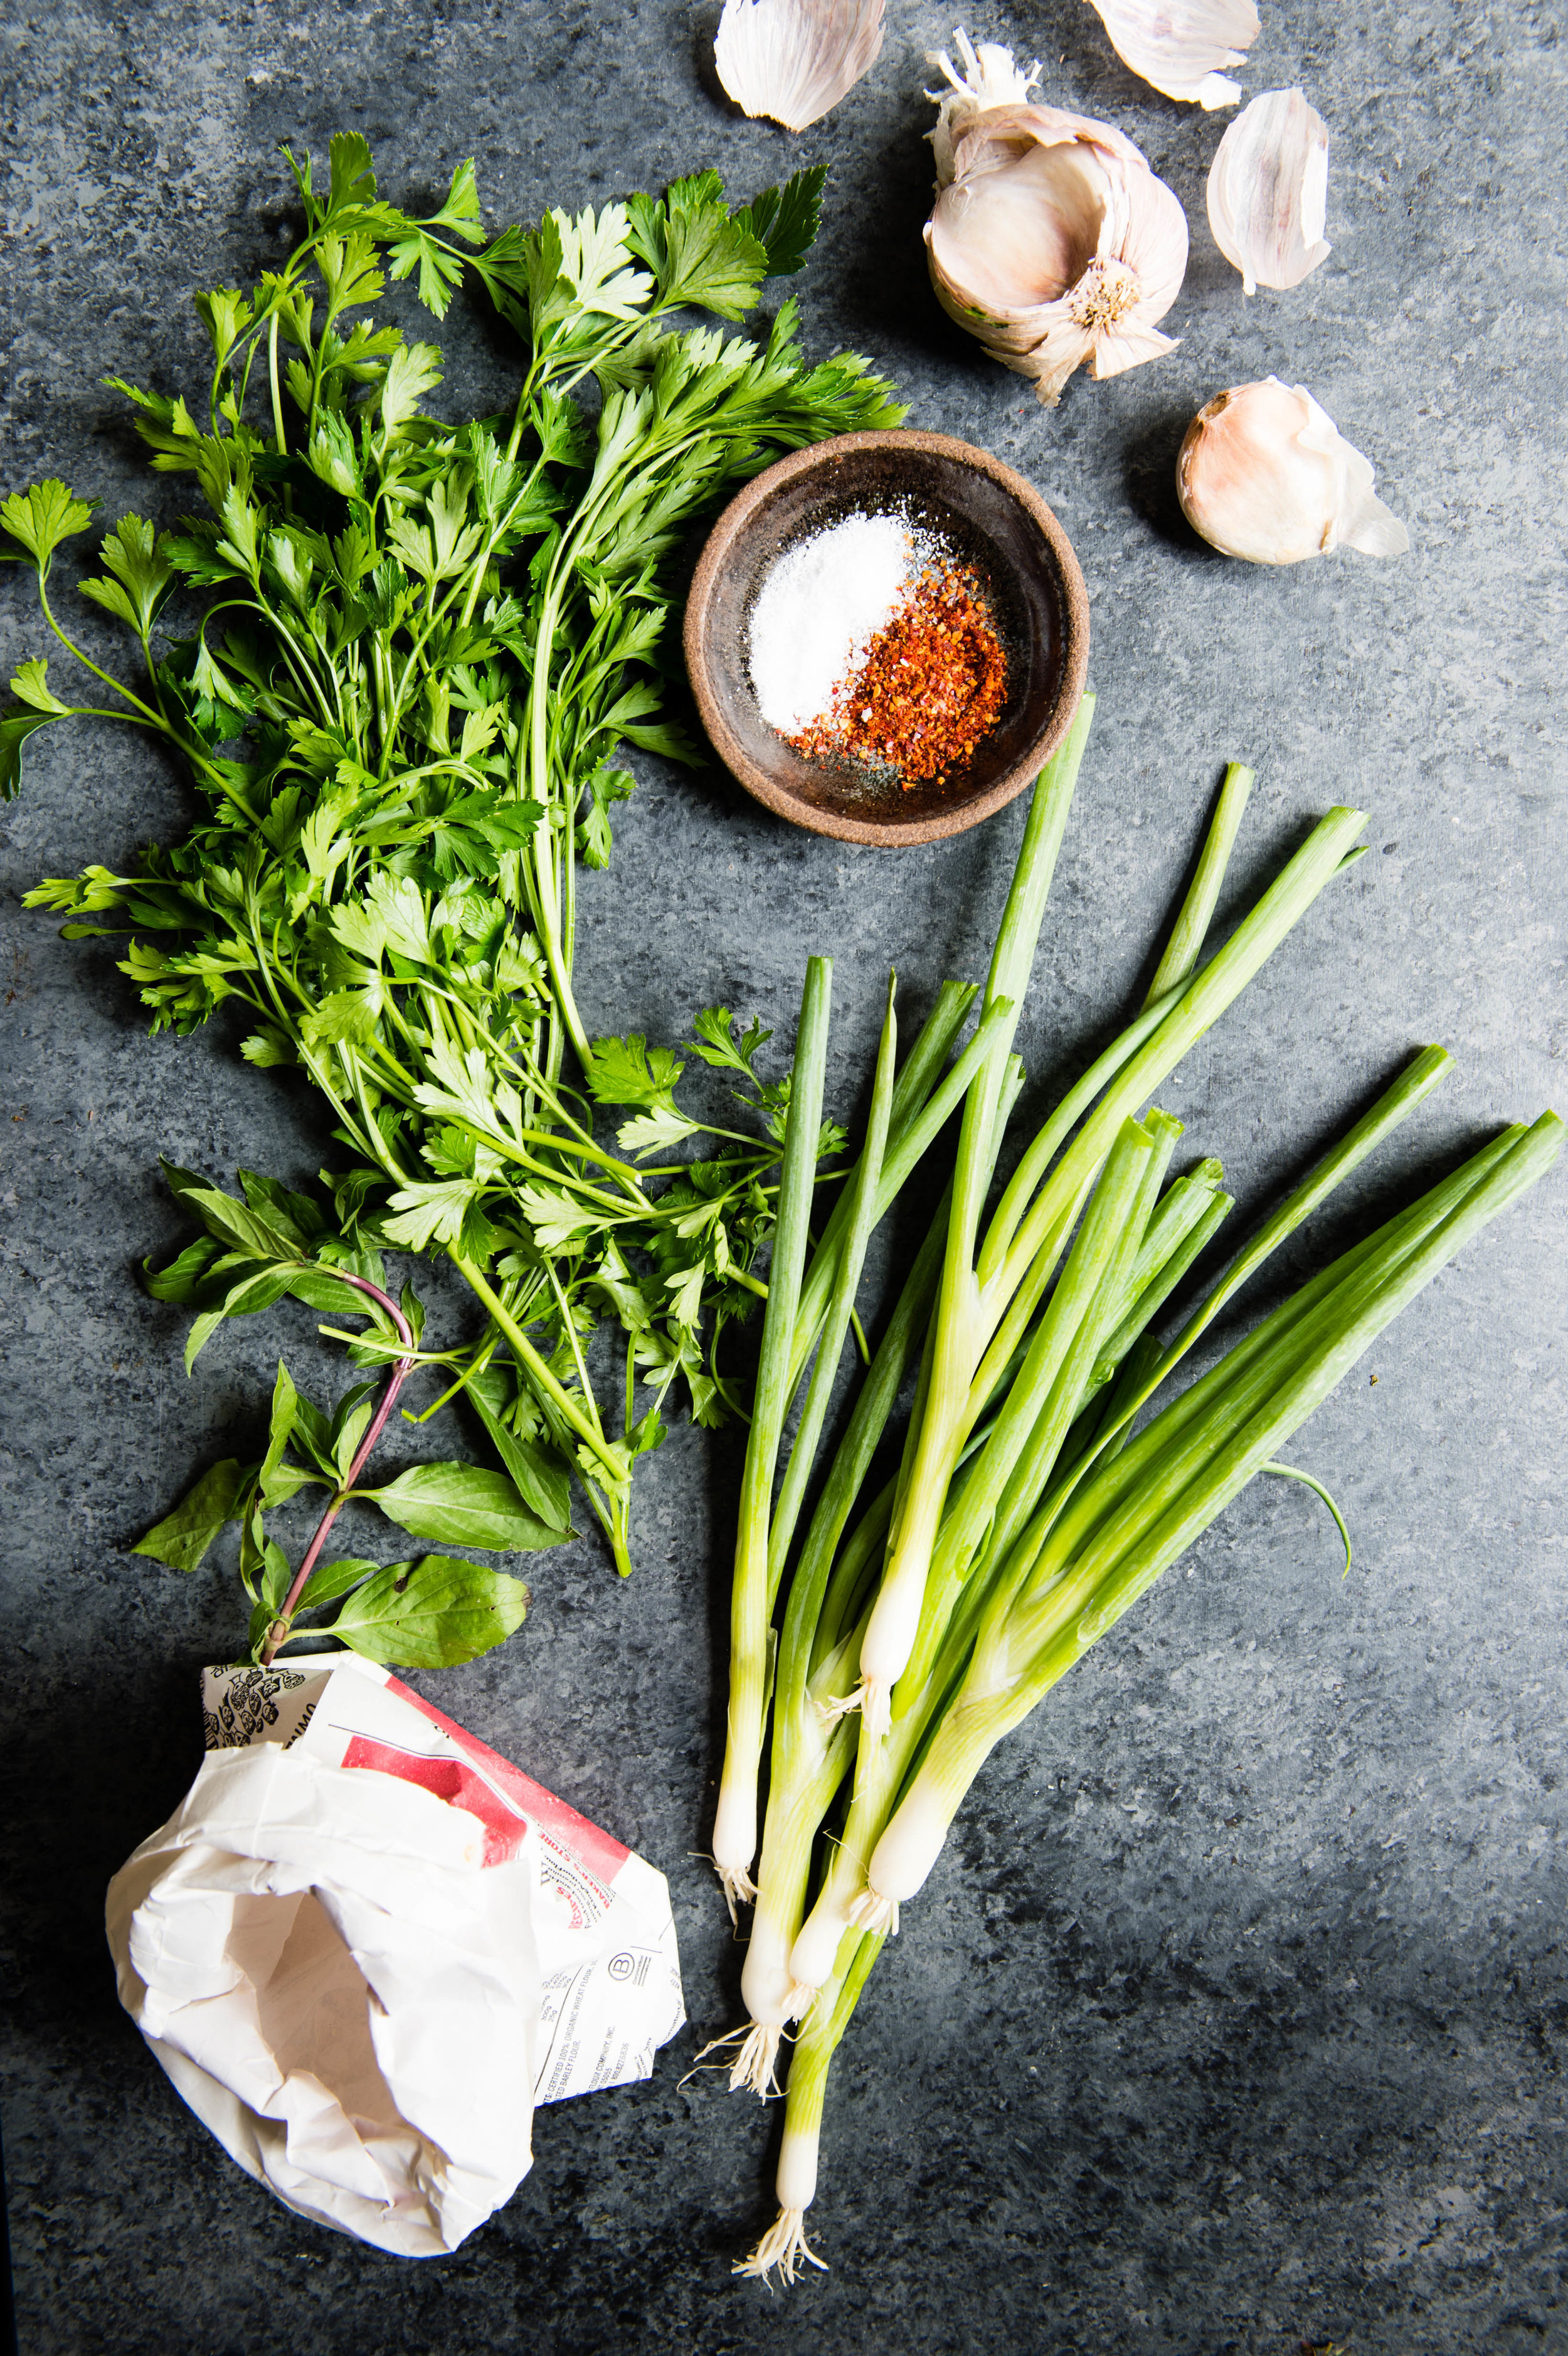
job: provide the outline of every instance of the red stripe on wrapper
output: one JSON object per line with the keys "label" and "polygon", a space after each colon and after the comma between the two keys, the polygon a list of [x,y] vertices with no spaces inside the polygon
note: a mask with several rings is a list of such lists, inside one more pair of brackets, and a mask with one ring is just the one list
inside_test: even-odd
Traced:
{"label": "red stripe on wrapper", "polygon": [[384,1690],[411,1706],[463,1756],[454,1759],[444,1745],[432,1752],[415,1751],[357,1733],[351,1737],[342,1762],[343,1766],[369,1768],[411,1782],[474,1815],[485,1826],[485,1866],[508,1860],[523,1844],[529,1818],[607,1886],[614,1881],[631,1853],[627,1847],[534,1781],[394,1677],[389,1677]]}

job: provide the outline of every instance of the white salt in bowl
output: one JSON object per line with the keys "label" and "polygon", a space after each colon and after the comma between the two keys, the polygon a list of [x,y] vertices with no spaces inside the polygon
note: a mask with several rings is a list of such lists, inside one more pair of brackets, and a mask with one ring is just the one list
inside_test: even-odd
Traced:
{"label": "white salt in bowl", "polygon": [[[995,812],[1029,786],[1065,736],[1086,680],[1089,635],[1088,603],[1077,561],[1061,524],[1030,483],[988,453],[948,436],[897,429],[845,435],[784,457],[749,484],[719,517],[699,562],[685,613],[685,648],[688,675],[704,725],[719,757],[754,798],[795,824],[841,839],[890,848],[964,832]],[[998,720],[961,768],[908,787],[851,762],[806,757],[764,718],[752,675],[751,620],[762,587],[784,554],[820,530],[856,514],[896,516],[918,529],[980,578],[1008,654],[1008,698]]]}

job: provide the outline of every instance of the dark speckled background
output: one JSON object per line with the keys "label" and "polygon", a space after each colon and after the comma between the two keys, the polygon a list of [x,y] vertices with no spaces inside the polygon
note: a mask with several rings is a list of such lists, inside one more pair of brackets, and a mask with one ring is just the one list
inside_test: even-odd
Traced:
{"label": "dark speckled background", "polygon": [[[240,1063],[222,1028],[151,1045],[109,955],[59,941],[19,893],[90,858],[112,860],[182,818],[179,784],[141,745],[86,730],[38,744],[23,799],[5,811],[2,1237],[7,1662],[5,2123],[27,2356],[383,2356],[383,2351],[1098,2351],[1289,2355],[1339,2342],[1359,2356],[1533,2356],[1563,2348],[1563,1309],[1568,1299],[1561,1173],[1463,1255],[1296,1445],[1354,1526],[1358,1565],[1343,1585],[1331,1531],[1307,1493],[1270,1483],[1246,1496],[993,1762],[863,2005],[828,2101],[821,2252],[832,2264],[791,2295],[731,2281],[728,2266],[769,2215],[774,2116],[708,2076],[677,2083],[703,2035],[735,2018],[738,1952],[701,1847],[715,1768],[716,1644],[738,1448],[683,1429],[642,1479],[637,1575],[620,1587],[586,1542],[533,1565],[528,1628],[497,1658],[428,1681],[475,1730],[638,1846],[670,1874],[683,1944],[691,2028],[652,2082],[541,2115],[533,2173],[507,2210],[448,2263],[412,2266],[316,2231],[273,2204],[214,2147],[118,2012],[101,1935],[102,1886],[126,1851],[166,1815],[195,1766],[196,1670],[233,1647],[237,1591],[227,1563],[187,1581],[124,1551],[201,1464],[252,1429],[279,1351],[325,1375],[309,1319],[284,1308],[224,1333],[187,1384],[179,1322],[133,1280],[177,1230],[158,1183],[157,1152],[304,1176],[325,1151],[315,1107]],[[1372,810],[1370,856],[1314,916],[1164,1095],[1255,1206],[1363,1102],[1412,1046],[1441,1038],[1461,1069],[1327,1223],[1322,1242],[1351,1231],[1499,1120],[1564,1109],[1562,159],[1568,120],[1558,12],[1550,5],[1273,6],[1247,90],[1302,84],[1333,127],[1328,263],[1295,294],[1243,300],[1202,215],[1217,121],[1154,96],[1117,64],[1079,0],[1014,10],[972,28],[1045,53],[1047,95],[1105,113],[1143,143],[1189,207],[1194,258],[1175,313],[1180,349],[1104,387],[1076,380],[1054,416],[984,359],[935,307],[923,278],[924,53],[949,18],[896,0],[884,55],[837,115],[794,143],[715,95],[709,13],[646,1],[12,5],[0,26],[7,239],[3,484],[57,470],[107,504],[176,511],[98,380],[111,371],[176,390],[194,374],[196,285],[239,282],[280,251],[283,138],[373,140],[386,187],[403,197],[475,151],[492,220],[592,200],[714,162],[741,191],[822,156],[834,166],[827,231],[803,283],[812,344],[850,341],[897,374],[918,423],[964,434],[1027,471],[1063,517],[1093,597],[1101,717],[1057,880],[1021,1041],[1042,1085],[1072,1067],[1139,986],[1220,765],[1243,755],[1260,770],[1237,888],[1339,798]],[[950,972],[979,974],[1021,819],[895,860],[784,830],[720,776],[644,766],[609,873],[582,894],[581,993],[590,1024],[675,1038],[697,1005],[720,997],[786,1028],[808,950],[837,956],[834,1077],[842,1102],[860,1068],[895,956],[912,1004]],[[1225,384],[1275,370],[1308,384],[1377,467],[1413,551],[1403,562],[1330,560],[1275,576],[1212,557],[1184,531],[1169,487],[1185,422]],[[443,331],[453,412],[500,402],[509,361],[461,308]],[[41,651],[27,584],[0,584],[0,654]]]}

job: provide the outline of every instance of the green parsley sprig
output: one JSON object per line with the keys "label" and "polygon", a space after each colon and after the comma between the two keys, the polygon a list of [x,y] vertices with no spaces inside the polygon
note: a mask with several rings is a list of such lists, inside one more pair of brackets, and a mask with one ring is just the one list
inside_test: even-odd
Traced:
{"label": "green parsley sprig", "polygon": [[[730,488],[788,449],[904,413],[855,355],[807,367],[789,301],[761,342],[674,319],[696,307],[732,322],[754,306],[766,278],[797,271],[816,230],[823,172],[805,172],[732,213],[710,171],[651,195],[484,239],[472,162],[460,166],[439,212],[415,220],[382,200],[364,140],[334,138],[326,189],[290,155],[304,230],[282,269],[196,299],[213,352],[208,385],[196,400],[124,385],[156,471],[191,476],[206,509],[170,532],[129,515],[101,543],[101,572],[80,592],[133,635],[139,663],[129,677],[102,667],[61,618],[55,559],[92,520],[93,504],[51,480],[0,503],[1,552],[30,567],[53,636],[105,692],[59,696],[41,659],[21,665],[0,728],[0,791],[16,790],[24,745],[38,729],[84,714],[118,719],[159,740],[188,770],[205,813],[182,843],[147,848],[123,874],[97,864],[28,895],[69,918],[67,936],[130,933],[124,962],[158,1028],[187,1033],[231,1002],[245,1013],[247,1061],[304,1070],[326,1099],[347,1163],[326,1176],[343,1249],[447,1255],[485,1312],[450,1389],[497,1385],[559,1478],[575,1474],[625,1571],[632,1465],[664,1437],[663,1403],[679,1380],[699,1422],[724,1419],[717,1337],[763,1293],[786,1084],[758,1078],[759,1025],[736,1041],[724,1009],[699,1017],[697,1054],[742,1081],[749,1127],[714,1130],[675,1103],[680,1062],[636,1036],[591,1043],[571,992],[577,866],[611,857],[611,811],[635,787],[616,747],[696,757],[666,704],[664,660],[682,541]],[[448,425],[421,405],[442,381],[441,352],[374,316],[389,278],[410,278],[439,317],[469,272],[521,342],[520,387],[511,414]],[[218,1254],[192,1294],[202,1335],[264,1294]],[[620,1327],[625,1358],[614,1413],[601,1409],[587,1362],[600,1323]],[[593,1136],[600,1104],[627,1108],[615,1153]],[[696,1140],[704,1159],[646,1163]],[[395,1334],[360,1341],[395,1366]]]}

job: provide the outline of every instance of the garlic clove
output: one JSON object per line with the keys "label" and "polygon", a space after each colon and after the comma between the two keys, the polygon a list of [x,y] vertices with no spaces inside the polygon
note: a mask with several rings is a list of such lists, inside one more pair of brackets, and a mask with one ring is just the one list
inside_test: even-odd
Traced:
{"label": "garlic clove", "polygon": [[1253,0],[1091,0],[1116,52],[1131,70],[1166,96],[1213,109],[1236,103],[1240,88],[1216,70],[1245,63],[1245,52],[1262,29]]}
{"label": "garlic clove", "polygon": [[1155,177],[1136,144],[1113,127],[1064,111],[1025,102],[1035,69],[1019,75],[1008,50],[987,45],[976,50],[961,30],[955,37],[965,71],[962,81],[949,56],[933,57],[949,81],[932,137],[938,166],[938,196],[925,231],[931,280],[944,310],[1008,367],[1033,380],[1040,401],[1051,406],[1078,366],[1103,380],[1175,347],[1157,327],[1182,285],[1188,250],[1186,218],[1174,193]]}
{"label": "garlic clove", "polygon": [[990,134],[974,169],[941,192],[931,219],[931,251],[944,279],[987,312],[1005,316],[1057,302],[1095,257],[1111,198],[1108,177],[1091,148],[1072,139],[1042,146],[1028,134],[1012,141]]}
{"label": "garlic clove", "polygon": [[1119,243],[1120,257],[1136,274],[1141,290],[1138,317],[1134,331],[1162,318],[1174,304],[1183,284],[1189,253],[1189,231],[1185,210],[1172,189],[1152,173],[1140,155],[1141,174],[1133,184],[1136,192]]}
{"label": "garlic clove", "polygon": [[751,117],[767,117],[797,133],[826,115],[869,70],[882,48],[884,0],[726,0],[714,45],[717,71],[726,91]]}
{"label": "garlic clove", "polygon": [[1215,241],[1223,255],[1242,273],[1245,294],[1252,295],[1259,284],[1276,290],[1296,286],[1330,253],[1331,246],[1324,241],[1328,149],[1328,129],[1298,89],[1259,95],[1228,125],[1214,157],[1208,179],[1208,212]]}
{"label": "garlic clove", "polygon": [[1206,404],[1187,431],[1177,463],[1177,484],[1182,510],[1194,530],[1221,552],[1250,562],[1275,565],[1295,563],[1343,545],[1377,557],[1403,554],[1410,545],[1406,528],[1374,494],[1372,466],[1347,441],[1307,390],[1272,378],[1229,390]]}

